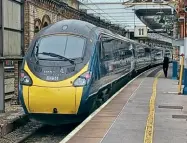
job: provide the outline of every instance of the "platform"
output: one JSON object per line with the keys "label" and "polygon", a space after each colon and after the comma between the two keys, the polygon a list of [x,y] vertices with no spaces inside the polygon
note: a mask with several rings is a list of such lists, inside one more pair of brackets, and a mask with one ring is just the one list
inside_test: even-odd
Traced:
{"label": "platform", "polygon": [[[177,94],[177,80],[171,80],[171,67],[169,70],[169,77],[164,79],[162,71],[160,71],[160,77],[158,79],[154,76],[157,75],[157,71],[151,70],[142,74],[122,89],[112,97],[111,101],[109,101],[97,110],[90,116],[64,139],[60,142],[63,143],[65,142],[70,143],[120,143],[143,143],[146,138],[150,141],[151,139],[155,143],[177,143],[175,142],[186,143],[187,141],[187,137],[186,133],[187,127],[186,117],[187,109],[187,96]],[[154,117],[155,117],[153,122],[148,121],[148,115],[150,115],[150,98],[155,94],[156,95],[154,107],[155,112]],[[151,133],[148,137],[144,138],[145,134],[149,131],[147,127],[152,127],[150,131]],[[155,87],[156,88],[156,92],[152,89]],[[157,82],[157,86],[152,84]]]}

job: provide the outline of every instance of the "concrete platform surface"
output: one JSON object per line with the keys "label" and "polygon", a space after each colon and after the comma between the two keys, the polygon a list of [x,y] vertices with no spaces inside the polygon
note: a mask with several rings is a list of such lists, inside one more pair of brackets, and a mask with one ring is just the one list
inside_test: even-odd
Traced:
{"label": "concrete platform surface", "polygon": [[[155,108],[155,117],[153,137],[153,143],[176,143],[178,142],[183,143],[187,143],[187,137],[186,133],[187,129],[187,123],[185,119],[180,119],[172,118],[172,115],[184,115],[185,113],[187,101],[187,96],[179,95],[177,93],[177,81],[165,78],[164,79],[163,75],[159,78],[157,86],[157,94]],[[101,142],[104,143],[144,143],[144,137],[147,118],[149,111],[149,102],[152,92],[153,78],[147,77],[144,81],[140,87],[128,103],[111,127],[107,132]]]}
{"label": "concrete platform surface", "polygon": [[[70,136],[65,139],[61,143],[65,142],[66,139],[68,143],[128,143],[143,143],[148,114],[149,112],[149,102],[152,95],[153,89],[154,77],[146,76],[150,73],[146,73],[139,77],[122,90],[114,99],[99,112],[87,123],[82,127],[75,133],[72,132]],[[171,70],[169,73],[169,78],[163,78],[163,73],[158,80],[157,87],[157,93],[155,104],[155,116],[153,132],[153,138],[152,136],[153,143],[187,143],[187,137],[186,133],[187,129],[187,123],[185,113],[187,113],[187,96],[177,94],[177,80],[171,80]]]}

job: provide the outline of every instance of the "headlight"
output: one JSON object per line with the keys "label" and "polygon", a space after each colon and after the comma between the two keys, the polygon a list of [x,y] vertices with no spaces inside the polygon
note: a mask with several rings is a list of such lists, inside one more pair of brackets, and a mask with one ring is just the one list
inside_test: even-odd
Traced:
{"label": "headlight", "polygon": [[23,70],[22,69],[20,76],[20,84],[22,85],[26,85],[31,86],[32,84],[32,80],[28,74]]}
{"label": "headlight", "polygon": [[84,86],[88,84],[90,82],[92,74],[90,73],[92,72],[85,72],[85,73],[81,75],[74,81],[73,85],[76,86]]}

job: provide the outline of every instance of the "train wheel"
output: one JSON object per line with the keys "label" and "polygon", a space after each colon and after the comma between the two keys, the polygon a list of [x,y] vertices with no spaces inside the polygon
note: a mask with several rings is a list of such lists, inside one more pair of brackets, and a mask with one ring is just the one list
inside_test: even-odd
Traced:
{"label": "train wheel", "polygon": [[107,101],[110,97],[110,95],[109,94],[105,94],[102,99],[102,101],[103,103]]}
{"label": "train wheel", "polygon": [[97,108],[101,106],[103,102],[102,99],[97,99],[96,102],[96,106]]}
{"label": "train wheel", "polygon": [[102,105],[103,101],[102,103],[102,99],[100,99],[97,97],[94,101],[94,102],[92,106],[92,108],[91,108],[89,113],[91,114],[93,112]]}
{"label": "train wheel", "polygon": [[95,100],[90,111],[90,114],[96,110],[97,109],[97,105],[96,100]]}

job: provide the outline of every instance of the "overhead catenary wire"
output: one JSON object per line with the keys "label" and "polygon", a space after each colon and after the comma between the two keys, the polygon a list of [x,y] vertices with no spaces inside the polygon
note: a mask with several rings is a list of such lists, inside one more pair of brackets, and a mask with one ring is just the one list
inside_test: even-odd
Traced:
{"label": "overhead catenary wire", "polygon": [[[101,9],[95,4],[90,0],[89,1],[93,4],[99,9],[102,11],[104,12],[102,13],[105,13],[104,10]],[[117,20],[112,17],[107,13],[107,15],[116,21],[119,21]]]}
{"label": "overhead catenary wire", "polygon": [[93,9],[88,6],[84,4],[83,5],[93,11],[97,14],[99,14],[100,17],[103,17],[107,19],[105,16],[101,15],[101,13],[99,13]]}
{"label": "overhead catenary wire", "polygon": [[[104,13],[99,13],[93,9],[91,8],[89,9],[93,10],[96,14],[100,14],[99,15],[104,17],[102,14],[104,14],[108,15],[108,17],[112,18],[114,21],[119,22],[121,22],[117,20],[113,17],[107,13],[103,10],[90,0],[88,0],[89,2],[95,6],[101,11]],[[87,7],[88,8],[89,8],[88,5],[87,5],[83,3],[83,5]],[[106,18],[106,20],[110,21],[111,23],[111,20],[105,17]],[[126,27],[129,25],[124,26]]]}
{"label": "overhead catenary wire", "polygon": [[[89,9],[91,10],[95,12],[96,15],[97,14],[101,17],[103,17],[108,20],[113,24],[119,25],[120,27],[120,24],[123,28],[128,27],[132,27],[128,24],[131,24],[131,22],[128,22],[130,20],[123,20],[127,22],[125,23],[121,24],[122,21],[120,21],[116,19],[114,17],[116,17],[118,16],[115,14],[120,14],[119,13],[122,15],[120,17],[124,16],[125,17],[130,17],[130,15],[125,13],[134,13],[132,9],[130,9],[130,10],[126,12],[126,11],[121,13],[121,12],[114,13],[108,13],[104,11],[105,9],[104,10],[97,6],[99,5],[97,5],[98,3],[96,4],[92,1],[91,0],[87,0],[87,2],[88,4],[84,4],[83,2],[83,5],[88,8],[90,8],[86,10],[90,10]],[[89,4],[90,4],[94,5],[97,9],[88,7]],[[134,14],[134,21],[136,21],[137,24],[137,21],[135,20],[140,20],[138,19],[137,18]],[[95,10],[99,10],[103,12],[102,13],[97,11]],[[103,15],[108,15],[108,16],[107,18]],[[113,16],[110,15],[114,15],[114,14],[116,15],[113,17]],[[90,13],[90,14],[94,14],[95,13]],[[141,24],[139,21],[138,24]],[[124,0],[121,1],[124,2]],[[123,24],[124,26],[124,27],[122,26]],[[127,10],[126,7],[125,9]],[[114,7],[113,9],[115,9]]]}

